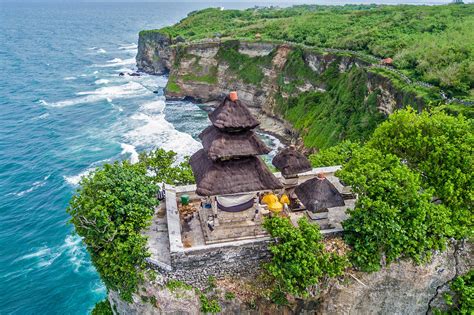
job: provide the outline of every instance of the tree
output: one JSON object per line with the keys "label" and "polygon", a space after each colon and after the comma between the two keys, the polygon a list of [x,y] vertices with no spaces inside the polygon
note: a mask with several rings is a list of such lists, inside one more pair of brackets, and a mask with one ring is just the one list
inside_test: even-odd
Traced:
{"label": "tree", "polygon": [[451,209],[452,217],[452,233],[456,238],[460,238],[472,236],[474,231],[474,217],[472,213],[472,206],[474,199],[474,181],[472,176],[474,167],[474,145],[473,124],[472,120],[468,120],[461,116],[454,117],[440,111],[430,112],[425,111],[419,114],[412,109],[398,111],[391,115],[387,121],[383,123],[377,128],[368,144],[371,147],[386,153],[394,154],[400,159],[405,161],[409,167],[421,175],[423,189],[433,188],[436,197],[440,198],[445,205]]}
{"label": "tree", "polygon": [[310,224],[305,217],[299,220],[297,228],[293,226],[289,219],[280,217],[275,217],[264,220],[264,227],[272,237],[276,239],[276,243],[269,246],[270,250],[273,255],[271,262],[265,265],[266,269],[275,280],[277,285],[277,292],[284,292],[298,296],[308,296],[307,289],[309,286],[314,285],[322,278],[326,276],[333,277],[342,274],[347,265],[347,261],[345,257],[341,257],[336,254],[326,252],[321,241],[322,237],[320,233],[318,225]]}
{"label": "tree", "polygon": [[353,249],[350,254],[350,258],[355,265],[366,271],[374,271],[380,269],[383,258],[389,263],[396,259],[405,257],[413,259],[417,263],[424,261],[430,257],[432,249],[444,249],[449,223],[450,210],[442,205],[436,205],[431,202],[432,197],[431,191],[422,189],[420,175],[410,170],[397,156],[390,154],[384,154],[380,151],[367,147],[353,153],[352,159],[337,173],[343,181],[352,186],[352,190],[359,195],[355,208],[349,211],[350,217],[343,222],[345,240]]}
{"label": "tree", "polygon": [[138,285],[144,278],[145,258],[149,256],[146,247],[147,239],[141,234],[142,230],[150,224],[154,208],[157,203],[155,196],[157,189],[150,177],[146,176],[146,171],[141,165],[132,165],[125,161],[112,164],[106,164],[81,180],[81,186],[71,200],[67,210],[78,234],[82,237],[94,265],[99,273],[107,288],[118,291],[124,300],[131,301],[132,293],[136,291]]}
{"label": "tree", "polygon": [[143,152],[139,154],[140,165],[147,169],[153,181],[157,184],[165,183],[175,185],[191,184],[194,183],[194,177],[190,166],[188,162],[188,158],[186,156],[185,160],[179,163],[177,161],[177,154],[172,151],[167,151],[161,148],[154,151],[148,152]]}
{"label": "tree", "polygon": [[308,157],[313,167],[322,167],[327,166],[340,165],[344,164],[349,161],[352,156],[353,152],[360,149],[361,145],[357,142],[353,142],[349,140],[346,140],[332,147],[325,149],[320,150],[318,153],[312,154]]}

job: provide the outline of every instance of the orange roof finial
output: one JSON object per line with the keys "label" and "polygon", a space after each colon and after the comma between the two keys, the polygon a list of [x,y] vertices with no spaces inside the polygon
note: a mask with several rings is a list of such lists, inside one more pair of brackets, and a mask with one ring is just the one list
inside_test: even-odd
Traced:
{"label": "orange roof finial", "polygon": [[229,93],[229,97],[231,101],[236,102],[234,101],[238,100],[238,96],[236,91],[232,91]]}

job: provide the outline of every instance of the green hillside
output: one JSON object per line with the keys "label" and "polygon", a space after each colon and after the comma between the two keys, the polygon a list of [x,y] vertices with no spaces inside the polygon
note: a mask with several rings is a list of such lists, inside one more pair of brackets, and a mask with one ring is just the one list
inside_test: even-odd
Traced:
{"label": "green hillside", "polygon": [[405,5],[395,6],[378,6],[374,5],[364,6],[347,5],[345,6],[297,6],[283,9],[277,8],[258,8],[243,10],[230,10],[208,9],[191,13],[176,25],[146,32],[159,32],[169,34],[171,38],[181,37],[188,41],[194,41],[213,37],[274,41],[289,41],[317,47],[345,49],[363,52],[379,58],[391,57],[395,68],[400,70],[413,80],[421,80],[439,87],[445,91],[448,96],[474,101],[474,22],[474,5],[414,6]]}

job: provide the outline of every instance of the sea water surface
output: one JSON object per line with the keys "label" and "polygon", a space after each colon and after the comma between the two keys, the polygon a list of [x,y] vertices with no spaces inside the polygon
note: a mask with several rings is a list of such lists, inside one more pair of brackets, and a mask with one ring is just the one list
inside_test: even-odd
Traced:
{"label": "sea water surface", "polygon": [[[87,314],[94,304],[105,297],[106,292],[79,237],[73,233],[73,227],[68,224],[67,204],[82,176],[104,163],[120,159],[137,160],[138,152],[159,147],[178,152],[179,156],[190,155],[201,147],[196,135],[208,124],[207,113],[195,104],[187,102],[166,102],[162,94],[167,77],[144,75],[139,77],[119,76],[120,72],[128,73],[135,70],[138,31],[171,24],[186,16],[189,11],[214,5],[216,3],[94,4],[0,4],[0,314]],[[248,3],[243,5],[227,3],[226,6],[241,7],[252,5]],[[267,141],[274,145],[275,141],[267,136]]]}

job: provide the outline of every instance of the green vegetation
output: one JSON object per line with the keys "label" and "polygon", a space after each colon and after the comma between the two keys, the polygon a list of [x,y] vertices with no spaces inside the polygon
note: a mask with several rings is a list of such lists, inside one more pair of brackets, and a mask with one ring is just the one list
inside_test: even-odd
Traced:
{"label": "green vegetation", "polygon": [[444,295],[445,300],[447,305],[449,306],[449,310],[447,312],[435,311],[434,314],[457,314],[468,315],[473,313],[474,307],[474,269],[471,269],[467,274],[458,277],[453,280],[450,286],[451,292]]}
{"label": "green vegetation", "polygon": [[96,269],[109,290],[117,291],[125,301],[131,301],[133,293],[137,290],[138,286],[145,278],[144,272],[146,265],[145,258],[150,257],[146,247],[147,239],[142,234],[143,229],[149,226],[157,201],[155,197],[157,190],[156,183],[183,184],[195,181],[189,166],[185,161],[176,165],[176,153],[159,149],[153,152],[140,154],[140,162],[133,165],[125,161],[104,165],[81,180],[81,186],[71,200],[67,210],[78,234],[82,237]]}
{"label": "green vegetation", "polygon": [[114,314],[112,310],[111,306],[107,298],[102,301],[97,303],[91,313],[93,315],[112,315]]}
{"label": "green vegetation", "polygon": [[192,286],[181,281],[177,280],[169,280],[166,284],[166,288],[167,288],[172,292],[174,292],[178,290],[192,290],[193,288]]}
{"label": "green vegetation", "polygon": [[177,163],[177,154],[172,151],[167,151],[161,148],[154,151],[148,152],[143,152],[139,154],[140,165],[150,172],[148,175],[155,184],[165,183],[175,185],[180,185],[191,184],[195,182],[193,174],[187,158],[183,162]]}
{"label": "green vegetation", "polygon": [[[295,6],[290,8],[234,10],[207,9],[192,13],[176,25],[156,30],[173,38],[179,36],[191,41],[219,36],[223,38],[255,40],[256,34],[260,34],[261,40],[278,41],[290,41],[316,47],[347,49],[366,53],[379,57],[393,57],[394,65],[413,79],[426,81],[445,89],[451,94],[470,99],[474,98],[474,77],[473,54],[474,30],[474,5],[414,6],[407,5],[387,6],[375,6],[345,5],[347,6]],[[147,30],[148,34],[155,32]]]}
{"label": "green vegetation", "polygon": [[[378,91],[368,92],[367,87],[367,72],[359,68],[354,68],[348,72],[338,73],[338,62],[334,62],[321,76],[326,86],[326,92],[304,92],[297,96],[291,97],[286,101],[280,98],[278,109],[283,115],[296,129],[300,130],[304,140],[305,146],[310,147],[326,148],[332,146],[345,139],[358,141],[367,140],[375,128],[385,117],[377,110],[376,95]],[[297,74],[302,73],[303,70],[293,72]],[[285,89],[284,83],[281,89]],[[298,77],[304,78],[303,74]]]}
{"label": "green vegetation", "polygon": [[321,151],[309,157],[315,166],[334,164],[343,164],[343,169],[338,174],[345,184],[351,185],[359,197],[355,209],[350,212],[350,218],[344,222],[346,242],[353,247],[349,256],[353,264],[364,270],[370,271],[379,269],[383,260],[389,263],[399,258],[410,258],[417,262],[422,262],[429,258],[433,249],[443,249],[448,238],[453,237],[459,239],[472,237],[473,227],[472,205],[474,197],[474,184],[472,176],[474,139],[473,134],[474,122],[461,116],[453,117],[437,109],[430,112],[426,111],[419,114],[410,108],[397,111],[378,127],[365,145],[358,146],[354,143],[343,142],[336,146]]}
{"label": "green vegetation", "polygon": [[360,150],[356,150],[350,160],[338,174],[345,183],[351,186],[353,191],[358,194],[358,199],[354,210],[349,211],[350,217],[343,223],[346,243],[354,248],[349,255],[353,263],[362,270],[369,271],[377,271],[381,266],[381,260],[385,260],[387,264],[399,258],[411,258],[418,263],[425,261],[430,257],[432,249],[444,249],[449,221],[449,210],[444,206],[431,203],[432,196],[430,192],[422,189],[420,175],[412,171],[400,161],[398,157],[391,154],[383,154],[379,151],[371,148],[365,148]]}
{"label": "green vegetation", "polygon": [[107,164],[81,180],[81,186],[71,200],[67,211],[72,217],[71,222],[75,225],[76,231],[83,239],[93,262],[107,288],[118,291],[124,300],[131,301],[133,292],[135,292],[140,281],[144,280],[143,270],[145,266],[145,258],[149,256],[146,247],[146,239],[140,232],[149,225],[153,212],[153,208],[157,202],[154,196],[157,190],[151,179],[147,177],[145,169],[139,165],[132,165],[127,162],[116,162],[112,164]]}
{"label": "green vegetation", "polygon": [[166,84],[166,89],[168,92],[177,93],[181,92],[181,90],[180,86],[176,83],[176,79],[174,76],[170,76],[168,79],[167,86]]}
{"label": "green vegetation", "polygon": [[227,300],[231,300],[235,299],[235,294],[232,292],[226,292],[225,295],[225,299]]}
{"label": "green vegetation", "polygon": [[342,165],[349,161],[352,156],[354,151],[360,149],[360,144],[356,142],[351,142],[350,140],[346,140],[334,146],[321,150],[317,153],[309,156],[309,159],[313,167],[321,167],[333,165]]}
{"label": "green vegetation", "polygon": [[305,217],[299,220],[297,228],[293,226],[289,219],[280,217],[272,217],[264,221],[264,227],[272,237],[276,239],[276,243],[268,247],[273,255],[272,260],[264,266],[271,276],[275,279],[276,285],[274,296],[278,296],[281,305],[283,292],[298,296],[306,297],[308,295],[307,288],[318,283],[323,277],[334,277],[342,274],[344,270],[348,265],[346,258],[325,251],[318,225],[310,224]]}
{"label": "green vegetation", "polygon": [[269,66],[273,57],[272,53],[266,56],[260,56],[252,57],[239,53],[238,49],[239,45],[239,41],[227,41],[222,44],[217,55],[218,59],[227,63],[229,67],[228,71],[235,74],[246,83],[253,84],[259,86],[264,78],[262,67]]}
{"label": "green vegetation", "polygon": [[217,313],[221,312],[221,307],[217,299],[213,298],[208,298],[204,293],[200,293],[199,296],[200,301],[201,305],[201,312],[206,313]]}
{"label": "green vegetation", "polygon": [[441,199],[444,205],[451,209],[451,234],[457,238],[473,236],[474,228],[474,218],[472,214],[472,206],[474,199],[474,182],[472,174],[474,162],[474,148],[473,121],[460,116],[454,117],[439,111],[416,114],[413,110],[399,111],[389,117],[388,121],[381,124],[375,132],[368,145],[379,150],[384,153],[396,155],[400,159],[406,161],[408,166],[421,175],[423,189],[432,189],[435,196]]}

